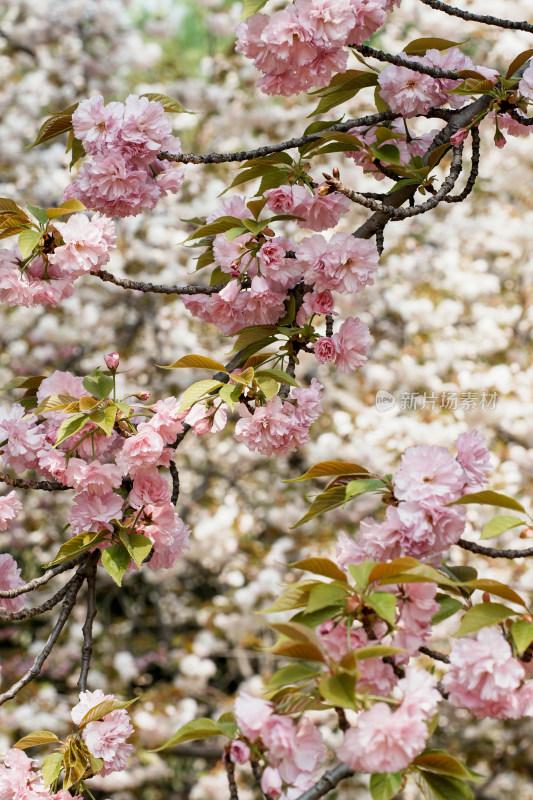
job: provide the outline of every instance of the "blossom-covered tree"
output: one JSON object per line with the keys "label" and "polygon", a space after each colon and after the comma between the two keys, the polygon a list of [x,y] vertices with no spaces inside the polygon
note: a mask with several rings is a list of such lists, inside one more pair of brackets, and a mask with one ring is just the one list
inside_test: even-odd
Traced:
{"label": "blossom-covered tree", "polygon": [[[0,235],[9,241],[0,252],[0,301],[5,305],[45,315],[77,294],[79,280],[118,286],[117,306],[131,295],[179,298],[192,317],[214,325],[233,342],[229,359],[187,352],[163,368],[206,371],[179,394],[158,395],[127,378],[110,328],[107,349],[85,376],[73,361],[42,376],[18,370],[6,389],[23,394],[1,408],[2,482],[11,490],[0,498],[0,530],[9,530],[24,509],[19,491],[68,493],[59,549],[42,564],[45,573],[26,582],[12,554],[0,555],[0,616],[11,624],[55,610],[55,621],[45,644],[0,695],[0,703],[11,701],[40,675],[85,592],[77,697],[70,703],[73,726],[63,740],[51,730],[35,730],[13,743],[0,767],[0,791],[7,800],[82,797],[126,769],[135,749],[128,701],[89,685],[101,570],[121,590],[141,572],[173,569],[192,546],[190,528],[181,516],[180,455],[193,434],[207,445],[223,431],[252,453],[283,460],[310,442],[328,404],[328,394],[313,372],[330,368],[350,377],[379,357],[379,337],[365,321],[365,296],[370,286],[379,296],[380,268],[391,223],[406,221],[466,200],[475,189],[481,169],[481,139],[489,130],[499,151],[508,137],[527,136],[532,123],[533,49],[517,49],[503,67],[462,51],[464,22],[531,34],[533,25],[462,10],[435,0],[420,0],[424,16],[441,11],[451,17],[457,41],[430,36],[403,42],[401,54],[388,53],[379,40],[399,12],[400,0],[303,0],[277,5],[247,0],[236,30],[238,59],[248,59],[261,74],[256,87],[265,94],[290,97],[308,91],[319,100],[309,117],[320,117],[292,138],[234,152],[184,153],[172,122],[187,112],[176,98],[157,92],[131,93],[121,102],[95,92],[46,118],[31,146],[45,145],[65,135],[71,173],[63,194],[51,206],[0,198]],[[218,736],[231,799],[239,799],[236,764],[265,798],[316,800],[356,773],[368,774],[371,796],[382,800],[417,790],[423,797],[470,798],[479,774],[430,740],[438,735],[438,709],[443,700],[480,718],[517,719],[533,716],[530,670],[533,624],[527,600],[504,580],[457,562],[450,553],[455,546],[488,559],[523,559],[533,550],[488,547],[467,538],[467,505],[497,507],[515,512],[486,520],[481,533],[483,540],[519,528],[524,539],[532,528],[527,508],[511,495],[487,487],[494,466],[486,439],[473,427],[455,437],[455,454],[436,442],[406,446],[397,471],[329,456],[290,480],[330,479],[295,527],[353,501],[378,500],[381,506],[359,516],[356,537],[338,531],[335,556],[312,552],[289,566],[312,576],[295,579],[266,611],[285,615],[270,626],[280,637],[268,650],[278,664],[259,697],[241,688],[233,706],[216,717],[189,720],[154,750],[160,752],[194,741]],[[184,222],[190,229],[184,244],[201,249],[195,268],[211,272],[203,283],[161,284],[119,276],[112,268],[123,225],[187,190],[187,164],[220,165],[228,161],[242,165],[222,193],[247,184],[248,195],[231,194]],[[369,89],[374,108],[360,117],[332,121],[327,114]],[[32,606],[25,597],[74,568],[51,597]],[[366,211],[355,230],[335,230],[356,206]],[[50,745],[54,750],[36,763],[24,751]],[[36,55],[4,32],[5,41],[32,57]],[[164,320],[163,302],[151,314]],[[384,191],[365,190],[377,179]],[[324,731],[335,730],[325,747]]]}

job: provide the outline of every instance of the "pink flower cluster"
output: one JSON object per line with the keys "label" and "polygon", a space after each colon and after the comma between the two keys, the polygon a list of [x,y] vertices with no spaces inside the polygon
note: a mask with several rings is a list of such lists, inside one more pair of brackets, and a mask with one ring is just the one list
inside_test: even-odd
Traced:
{"label": "pink flower cluster", "polygon": [[[0,554],[0,591],[10,591],[19,588],[25,584],[21,577],[20,569],[11,555],[7,554]],[[23,594],[10,598],[0,598],[0,611],[4,613],[10,613],[20,611],[25,605],[25,598]]]}
{"label": "pink flower cluster", "polygon": [[[158,468],[168,466],[175,452],[173,444],[177,435],[183,431],[182,421],[187,412],[179,412],[179,402],[171,396],[152,405],[150,420],[138,424],[135,431],[106,434],[90,421],[77,433],[55,446],[58,429],[66,416],[60,411],[50,411],[28,416],[21,405],[15,403],[8,413],[2,408],[0,418],[0,438],[5,441],[2,457],[4,464],[19,473],[32,468],[45,478],[58,481],[76,490],[68,519],[72,535],[87,531],[113,530],[112,519],[122,520],[126,527],[131,526],[136,516],[135,532],[146,535],[153,543],[153,554],[148,564],[151,569],[170,568],[188,547],[189,530],[174,511],[169,484]],[[74,401],[89,396],[82,379],[67,372],[56,371],[42,382],[37,393],[38,403],[53,395],[62,395]],[[6,523],[17,511],[18,503],[11,493],[0,505],[0,514],[4,513]],[[133,487],[126,500],[119,491],[127,474],[133,480]]]}
{"label": "pink flower cluster", "polygon": [[394,494],[399,504],[388,506],[385,519],[381,524],[370,518],[361,520],[357,544],[343,537],[338,548],[338,558],[340,564],[361,563],[366,557],[379,562],[403,556],[427,558],[442,552],[459,539],[464,529],[466,512],[462,506],[447,507],[446,505],[467,493],[481,489],[491,468],[489,452],[482,436],[476,430],[459,435],[456,444],[458,456],[454,458],[445,448],[426,445],[408,448],[401,459],[401,467],[394,478]]}
{"label": "pink flower cluster", "polygon": [[[124,709],[116,709],[99,719],[88,723],[83,729],[82,736],[91,754],[97,758],[103,759],[103,768],[99,774],[104,776],[116,771],[124,770],[128,759],[134,751],[133,745],[125,743],[134,731],[128,712]],[[80,702],[71,710],[71,717],[75,724],[79,725],[86,714],[93,708],[106,700],[114,700],[114,695],[104,695],[103,690],[81,692],[79,696]]]}
{"label": "pink flower cluster", "polygon": [[264,195],[267,199],[266,207],[276,214],[292,214],[303,219],[297,221],[298,227],[319,232],[334,227],[339,221],[342,214],[347,213],[350,207],[350,201],[345,196],[335,192],[324,196],[320,195],[317,188],[312,194],[304,187],[297,184],[288,185],[288,184],[264,191]]}
{"label": "pink flower cluster", "polygon": [[372,342],[369,328],[357,318],[348,317],[341,325],[338,332],[331,337],[320,337],[314,346],[314,354],[321,363],[334,361],[338,372],[350,373],[361,367],[367,360],[367,354]]}
{"label": "pink flower cluster", "polygon": [[[407,118],[427,113],[431,107],[438,107],[447,103],[457,109],[470,100],[466,95],[454,95],[449,93],[460,84],[463,79],[437,79],[424,73],[417,72],[406,67],[390,65],[384,68],[379,76],[380,95],[393,111]],[[452,71],[469,70],[477,72],[483,77],[495,84],[498,79],[498,73],[494,70],[473,64],[472,60],[457,48],[453,47],[445,53],[435,49],[429,49],[424,56],[410,56],[410,60],[424,65]]]}
{"label": "pink flower cluster", "polygon": [[81,796],[74,797],[67,791],[50,792],[45,786],[41,773],[35,770],[34,763],[22,750],[11,748],[6,754],[0,767],[0,799],[5,800],[84,800]]}
{"label": "pink flower cluster", "polygon": [[367,285],[373,285],[373,279],[378,267],[379,258],[375,242],[354,237],[350,233],[334,233],[328,242],[320,233],[306,238],[296,247],[296,257],[303,270],[303,277],[306,284],[312,285],[315,291],[320,292],[327,290],[334,291],[344,294],[359,292]]}
{"label": "pink flower cluster", "polygon": [[84,214],[77,213],[71,216],[67,222],[55,222],[46,236],[50,240],[48,248],[39,247],[37,253],[27,264],[23,264],[19,251],[0,250],[0,302],[10,305],[33,307],[39,305],[49,305],[56,306],[60,301],[73,294],[73,284],[77,277],[89,272],[96,272],[109,261],[109,251],[115,247],[116,241],[113,221],[96,213],[90,221]]}
{"label": "pink flower cluster", "polygon": [[325,87],[334,72],[345,72],[348,56],[345,46],[351,44],[361,44],[386,22],[386,14],[399,0],[297,0],[292,4],[270,16],[260,13],[255,14],[237,26],[237,50],[254,61],[255,66],[265,75],[256,84],[267,94],[293,95],[314,86]]}
{"label": "pink flower cluster", "polygon": [[302,717],[297,723],[290,717],[275,714],[271,703],[241,692],[235,702],[235,710],[236,720],[242,735],[251,743],[261,743],[266,752],[269,766],[262,772],[261,789],[266,795],[283,800],[294,800],[313,784],[316,772],[326,753],[320,733],[308,718]]}
{"label": "pink flower cluster", "polygon": [[282,457],[295,450],[309,440],[309,428],[321,412],[321,385],[314,377],[309,388],[295,388],[291,390],[291,398],[294,402],[283,400],[278,396],[274,397],[263,406],[256,407],[252,414],[244,403],[239,404],[240,419],[236,424],[234,436],[236,440],[243,443],[251,450],[257,450],[261,455]]}
{"label": "pink flower cluster", "polygon": [[77,176],[64,193],[65,198],[78,198],[87,206],[110,216],[124,217],[141,213],[143,208],[152,209],[161,197],[178,191],[184,179],[184,170],[166,159],[158,159],[160,152],[181,153],[180,140],[172,135],[172,127],[161,103],[131,94],[124,103],[112,102],[105,105],[103,97],[95,96],[80,103],[72,117],[74,133],[92,160],[84,162]]}
{"label": "pink flower cluster", "polygon": [[[394,146],[398,149],[400,163],[405,166],[416,156],[422,157],[428,149],[438,131],[432,130],[419,136],[412,135],[408,141],[406,134],[403,121],[395,120],[391,123],[391,129],[397,136],[388,140],[385,144]],[[375,164],[376,155],[370,150],[370,146],[379,146],[377,139],[376,126],[371,128],[353,128],[348,132],[359,139],[363,146],[355,151],[345,152],[346,156],[353,158],[354,162],[363,168],[365,172],[370,173],[378,180],[383,180],[386,176]],[[394,169],[394,165],[383,158],[381,162],[384,166]]]}
{"label": "pink flower cluster", "polygon": [[513,655],[511,648],[498,627],[486,627],[479,631],[474,637],[462,638],[456,641],[450,654],[450,669],[443,679],[443,683],[449,694],[450,703],[467,709],[478,718],[486,716],[507,719],[515,719],[525,716],[533,716],[533,684],[523,683],[526,673],[524,666]]}
{"label": "pink flower cluster", "polygon": [[403,692],[403,699],[394,711],[386,702],[376,702],[370,709],[359,714],[356,726],[345,732],[343,744],[337,751],[339,758],[353,769],[367,773],[392,773],[406,768],[424,748],[428,735],[427,723],[436,712],[440,696],[435,687],[437,680],[426,671],[408,668],[405,677],[398,682],[398,688]]}

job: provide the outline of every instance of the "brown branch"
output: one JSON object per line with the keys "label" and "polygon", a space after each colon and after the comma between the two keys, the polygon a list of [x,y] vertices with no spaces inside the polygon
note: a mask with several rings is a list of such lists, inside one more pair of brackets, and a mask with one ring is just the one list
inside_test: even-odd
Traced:
{"label": "brown branch", "polygon": [[517,122],[525,126],[529,126],[533,125],[533,117],[525,117],[519,114],[513,110],[509,110],[507,113]]}
{"label": "brown branch", "polygon": [[96,576],[97,564],[101,554],[99,550],[91,553],[86,569],[87,595],[87,603],[86,616],[82,631],[83,633],[83,645],[81,655],[81,664],[80,675],[77,686],[80,692],[87,691],[87,679],[92,655],[93,645],[93,624],[97,613],[96,604]]}
{"label": "brown branch", "polygon": [[123,288],[141,291],[142,292],[183,295],[199,295],[197,294],[210,295],[220,292],[227,284],[223,284],[212,286],[187,286],[156,284],[116,277],[103,269],[96,272],[91,273],[103,281],[112,283]]}
{"label": "brown branch", "polygon": [[472,192],[479,173],[480,151],[480,135],[477,127],[473,127],[471,130],[472,138],[472,153],[471,170],[464,189],[457,195],[449,195],[443,198],[443,201],[447,203],[452,203],[461,202]]}
{"label": "brown branch", "polygon": [[420,652],[432,658],[432,659],[440,661],[444,663],[450,663],[450,659],[449,656],[433,650],[424,646],[419,647],[419,652]]}
{"label": "brown branch", "polygon": [[70,581],[52,597],[39,606],[28,609],[23,609],[17,612],[13,612],[9,613],[5,612],[0,612],[0,621],[16,621],[33,618],[33,617],[44,613],[52,608],[61,601],[69,590]]}
{"label": "brown branch", "polygon": [[349,46],[357,50],[364,56],[371,57],[383,62],[387,62],[398,66],[407,68],[413,71],[428,75],[436,79],[442,79],[463,80],[461,76],[454,72],[449,70],[445,70],[434,66],[430,66],[416,62],[402,56],[390,54],[366,45],[357,46],[351,45]]}
{"label": "brown branch", "polygon": [[70,490],[72,487],[67,486],[57,481],[49,480],[37,481],[13,477],[3,473],[0,473],[0,481],[12,487],[26,489],[38,489],[47,491]]}
{"label": "brown branch", "polygon": [[47,583],[57,575],[74,567],[87,557],[84,553],[69,561],[49,569],[41,576],[15,589],[0,591],[0,598],[13,598],[32,591],[37,588]]}
{"label": "brown branch", "polygon": [[172,459],[169,464],[169,468],[172,480],[173,489],[171,499],[171,503],[175,506],[178,500],[180,488],[179,473],[175,463]]}
{"label": "brown branch", "polygon": [[50,654],[75,604],[78,592],[86,577],[86,561],[78,569],[75,576],[70,580],[68,591],[63,601],[61,611],[54,627],[44,647],[35,659],[31,668],[14,684],[6,691],[0,695],[0,705],[16,696],[18,692],[39,675],[46,660]]}
{"label": "brown branch", "polygon": [[330,792],[343,780],[354,775],[355,771],[346,764],[339,764],[334,768],[326,772],[317,782],[314,786],[306,791],[297,798],[297,800],[318,800]]}
{"label": "brown branch", "polygon": [[456,544],[464,549],[474,553],[487,556],[491,558],[497,558],[514,559],[533,556],[533,548],[528,548],[520,550],[516,549],[499,549],[481,546],[475,543],[460,538]]}
{"label": "brown branch", "polygon": [[423,203],[412,207],[398,209],[391,205],[384,205],[347,188],[338,179],[327,176],[325,182],[337,191],[356,203],[384,215],[391,221],[398,221],[425,213],[434,208],[442,201],[445,196],[451,192],[462,170],[462,159],[463,145],[453,148],[454,153],[450,172],[440,188],[430,199]]}
{"label": "brown branch", "polygon": [[235,779],[235,767],[234,763],[230,760],[229,756],[226,752],[226,756],[224,760],[224,765],[226,772],[230,794],[230,800],[239,800],[237,785]]}
{"label": "brown branch", "polygon": [[440,0],[421,0],[419,1],[436,10],[441,11],[451,16],[457,17],[467,21],[471,21],[512,30],[522,30],[533,34],[533,25],[526,22],[514,21],[503,19],[488,15],[482,15],[468,12],[446,4]]}

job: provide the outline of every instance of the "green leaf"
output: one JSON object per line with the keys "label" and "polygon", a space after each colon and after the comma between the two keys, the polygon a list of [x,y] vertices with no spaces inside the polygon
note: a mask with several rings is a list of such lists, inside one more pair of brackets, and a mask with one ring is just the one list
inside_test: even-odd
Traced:
{"label": "green leaf", "polygon": [[260,614],[274,613],[306,607],[307,605],[309,593],[312,587],[320,584],[315,582],[301,583],[291,586],[268,608],[258,612]]}
{"label": "green leaf", "polygon": [[58,752],[46,756],[43,760],[41,769],[44,783],[46,788],[50,787],[59,776],[63,765],[63,754]]}
{"label": "green leaf", "polygon": [[466,635],[477,631],[487,626],[495,625],[515,614],[519,613],[502,604],[489,602],[473,606],[463,616],[459,629],[454,635],[458,637]]}
{"label": "green leaf", "polygon": [[63,782],[63,788],[65,791],[78,782],[83,776],[87,768],[87,753],[80,741],[75,739],[70,741],[68,746],[63,756],[65,772]]}
{"label": "green leaf", "polygon": [[57,432],[57,438],[54,447],[56,447],[68,438],[81,430],[87,423],[89,419],[88,414],[79,413],[65,419],[61,424]]}
{"label": "green leaf", "polygon": [[428,750],[416,757],[412,763],[420,769],[434,773],[448,776],[454,778],[473,781],[478,781],[482,780],[482,776],[472,770],[456,758],[442,750],[433,749]]}
{"label": "green leaf", "polygon": [[90,765],[91,772],[95,775],[99,773],[102,769],[104,765],[104,759],[95,757],[89,752],[88,757]]}
{"label": "green leaf", "polygon": [[126,701],[121,701],[115,698],[104,700],[91,708],[87,712],[83,717],[79,724],[79,728],[82,729],[91,722],[99,720],[108,714],[115,710],[125,709],[138,700],[138,698],[134,698]]}
{"label": "green leaf", "polygon": [[106,529],[98,532],[83,532],[75,536],[61,546],[55,557],[49,562],[43,564],[43,567],[48,568],[72,559],[78,555],[91,549],[104,540],[110,534]]}
{"label": "green leaf", "polygon": [[378,591],[364,597],[364,601],[374,609],[379,616],[390,624],[394,626],[396,614],[396,598],[392,593]]}
{"label": "green leaf", "polygon": [[133,559],[138,567],[140,567],[151,551],[153,545],[151,540],[145,535],[137,533],[128,534],[127,529],[121,528],[119,531],[119,538],[129,554]]}
{"label": "green leaf", "polygon": [[164,369],[187,368],[203,368],[211,370],[227,372],[226,368],[222,363],[203,355],[191,354],[182,357],[169,366],[159,365],[155,365]]}
{"label": "green leaf", "polygon": [[72,140],[71,153],[71,160],[69,165],[69,169],[72,169],[77,162],[87,154],[82,143],[80,140],[73,136]]}
{"label": "green leaf", "polygon": [[483,527],[481,535],[481,539],[485,539],[492,538],[516,526],[525,524],[525,522],[517,517],[503,515],[505,516],[498,516],[486,523]]}
{"label": "green leaf", "polygon": [[379,160],[387,163],[391,163],[396,165],[400,165],[401,161],[399,149],[394,145],[388,145],[386,144],[380,147],[371,147],[372,152]]}
{"label": "green leaf", "polygon": [[108,573],[113,579],[118,586],[122,586],[122,579],[130,563],[130,555],[124,544],[115,544],[102,551],[102,564]]}
{"label": "green leaf", "polygon": [[262,377],[271,378],[275,380],[281,384],[287,384],[295,387],[299,386],[298,382],[290,375],[286,372],[280,369],[269,368],[265,369],[257,370],[257,377]]}
{"label": "green leaf", "polygon": [[[288,165],[282,164],[278,165],[270,164],[257,164],[253,166],[242,170],[235,176],[232,182],[221,194],[222,195],[231,189],[242,184],[260,177],[264,177],[273,176],[276,180],[279,176],[281,183],[287,183]],[[263,228],[266,223],[262,223]],[[243,218],[243,223],[246,221]]]}
{"label": "green leaf", "polygon": [[46,730],[39,730],[23,737],[16,742],[12,747],[23,750],[34,746],[51,743],[60,741],[57,736],[53,732]]}
{"label": "green leaf", "polygon": [[332,583],[328,584],[320,584],[312,588],[310,593],[306,612],[310,613],[332,605],[345,599],[347,594],[347,589]]}
{"label": "green leaf", "polygon": [[527,608],[527,605],[517,592],[507,585],[493,579],[475,579],[463,583],[463,585],[471,589],[477,589],[481,591],[490,593]]}
{"label": "green leaf", "polygon": [[430,624],[435,625],[451,616],[460,610],[464,608],[460,601],[448,595],[437,595],[436,599],[440,606],[440,609],[433,616]]}
{"label": "green leaf", "polygon": [[239,218],[231,216],[221,216],[211,223],[198,227],[193,233],[188,236],[185,242],[195,239],[210,236],[214,236],[220,233],[224,233],[231,228],[242,225],[242,220]]}
{"label": "green leaf", "polygon": [[113,389],[114,382],[112,377],[101,372],[98,369],[83,379],[83,386],[89,393],[100,400],[106,399]]}
{"label": "green leaf", "polygon": [[371,775],[369,786],[371,795],[374,800],[391,800],[397,794],[401,787],[402,783],[402,772],[396,772],[383,774],[377,773]]}
{"label": "green leaf", "polygon": [[316,464],[308,470],[301,476],[297,478],[290,479],[284,482],[299,482],[313,478],[329,476],[338,476],[364,474],[368,474],[368,470],[358,464],[350,462],[330,461],[325,461]]}
{"label": "green leaf", "polygon": [[440,51],[453,47],[458,47],[466,42],[456,42],[440,38],[432,37],[423,37],[414,40],[404,47],[403,50],[407,55],[424,55],[428,49],[436,49]]}
{"label": "green leaf", "polygon": [[22,259],[25,260],[32,252],[39,243],[42,237],[42,231],[28,228],[19,233],[18,244]]}
{"label": "green leaf", "polygon": [[527,49],[519,54],[510,64],[505,77],[509,79],[519,70],[521,66],[527,62],[533,55],[533,49]]}
{"label": "green leaf", "polygon": [[467,494],[452,502],[447,504],[448,506],[460,504],[471,504],[475,503],[479,504],[503,507],[526,513],[525,508],[516,500],[508,495],[491,490],[484,490],[484,491]]}
{"label": "green leaf", "polygon": [[516,648],[519,653],[523,653],[533,641],[533,622],[529,622],[525,620],[515,620],[511,627],[511,635],[515,644]]}
{"label": "green leaf", "polygon": [[369,576],[375,565],[375,563],[366,558],[365,561],[357,565],[353,564],[349,565],[348,569],[355,582],[357,589],[361,592],[365,590],[368,585]]}
{"label": "green leaf", "polygon": [[339,602],[335,605],[326,606],[318,610],[308,613],[305,611],[301,611],[297,613],[291,618],[291,622],[299,623],[314,630],[323,622],[327,620],[331,620],[335,615],[339,613]]}
{"label": "green leaf", "polygon": [[267,377],[256,376],[257,383],[264,395],[267,400],[272,399],[277,393],[279,388],[279,384],[275,379]]}
{"label": "green leaf", "polygon": [[290,527],[293,529],[307,522],[317,516],[327,511],[340,506],[344,504],[345,498],[345,486],[340,485],[330,488],[321,493],[315,498],[308,511],[296,524]]}
{"label": "green leaf", "polygon": [[221,381],[217,381],[212,379],[208,379],[196,382],[186,389],[182,396],[179,410],[182,411],[189,408],[203,396],[224,385]]}
{"label": "green leaf", "polygon": [[235,334],[237,338],[236,338],[234,346],[231,352],[235,352],[247,347],[248,345],[262,341],[267,342],[263,346],[270,343],[274,340],[273,336],[276,332],[276,326],[272,325],[260,325],[256,326],[249,326],[240,330]]}
{"label": "green leaf", "polygon": [[[219,392],[219,396],[233,411],[235,404],[239,399],[243,390],[241,384],[233,385],[228,383],[222,386]],[[277,390],[277,383],[276,388]]]}
{"label": "green leaf", "polygon": [[346,493],[345,496],[345,502],[347,502],[351,499],[362,494],[377,491],[386,488],[386,484],[380,479],[357,479],[349,482],[345,488]]}
{"label": "green leaf", "polygon": [[337,564],[329,559],[322,557],[311,557],[289,564],[290,567],[306,571],[336,580],[346,582],[346,574],[339,568]]}
{"label": "green leaf", "polygon": [[65,201],[58,206],[49,208],[44,212],[46,219],[45,217],[44,223],[48,219],[52,219],[76,212],[86,210],[85,206],[82,202],[75,198],[73,198]]}
{"label": "green leaf", "polygon": [[100,428],[109,437],[113,431],[116,419],[118,409],[116,405],[110,404],[104,409],[97,409],[89,415],[90,420]]}
{"label": "green leaf", "polygon": [[34,206],[28,203],[27,206],[28,209],[38,222],[42,224],[47,224],[48,220],[47,214],[45,210],[39,207]]}
{"label": "green leaf", "polygon": [[266,4],[267,0],[244,0],[243,7],[243,13],[241,19],[246,18],[256,13],[262,9]]}
{"label": "green leaf", "polygon": [[420,772],[420,782],[423,793],[426,800],[474,800],[474,796],[472,790],[465,782],[458,779],[443,775],[435,774],[422,770]]}
{"label": "green leaf", "polygon": [[78,399],[70,395],[58,394],[54,394],[47,397],[36,407],[35,412],[37,414],[43,414],[52,411],[63,410],[73,403],[78,404]]}
{"label": "green leaf", "polygon": [[201,718],[187,723],[180,728],[171,738],[157,748],[148,752],[159,752],[170,747],[181,744],[185,742],[200,740],[214,736],[225,735],[223,730],[219,724],[208,718]]}
{"label": "green leaf", "polygon": [[355,700],[355,691],[356,681],[355,677],[346,673],[342,673],[338,675],[326,676],[319,681],[319,689],[321,696],[335,707],[348,708],[354,710],[356,709]]}
{"label": "green leaf", "polygon": [[72,115],[79,103],[76,103],[61,111],[53,115],[45,121],[39,130],[36,138],[33,143],[25,148],[30,149],[36,146],[52,139],[72,129]]}
{"label": "green leaf", "polygon": [[269,652],[282,656],[325,663],[324,655],[318,646],[309,642],[301,641],[286,640],[279,642],[273,647],[269,648]]}
{"label": "green leaf", "polygon": [[265,688],[265,692],[270,692],[275,689],[304,681],[308,681],[315,677],[318,673],[318,669],[302,664],[291,664],[277,670],[272,676]]}
{"label": "green leaf", "polygon": [[325,112],[351,99],[362,89],[367,87],[376,85],[378,76],[373,72],[354,70],[350,70],[343,74],[344,80],[340,83],[336,83],[330,82],[330,86],[325,89],[320,90],[321,99],[317,107],[308,117],[316,116]]}
{"label": "green leaf", "polygon": [[366,660],[372,658],[384,658],[407,652],[402,649],[385,645],[371,645],[352,651],[357,661],[358,660]]}
{"label": "green leaf", "polygon": [[16,388],[37,389],[46,376],[32,376],[30,377],[21,377],[15,378],[10,381],[4,386],[0,387],[0,391],[7,391]]}
{"label": "green leaf", "polygon": [[164,94],[156,93],[145,93],[140,97],[146,97],[149,101],[158,102],[161,104],[166,112],[183,113],[194,114],[197,112],[193,112],[186,109],[175,99]]}

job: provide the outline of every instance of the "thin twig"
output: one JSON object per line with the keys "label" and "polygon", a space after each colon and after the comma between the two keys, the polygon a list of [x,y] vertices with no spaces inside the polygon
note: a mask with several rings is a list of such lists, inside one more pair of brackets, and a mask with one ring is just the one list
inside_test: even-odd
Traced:
{"label": "thin twig", "polygon": [[70,585],[70,581],[52,597],[39,606],[28,609],[23,609],[17,612],[0,612],[0,621],[15,621],[33,618],[33,617],[44,613],[52,608],[62,600],[68,591]]}
{"label": "thin twig", "polygon": [[119,278],[104,270],[98,270],[100,271],[91,273],[103,281],[112,283],[123,288],[141,291],[142,292],[183,295],[211,295],[220,292],[227,284],[222,284],[211,286],[187,286],[156,284],[140,281],[136,281],[124,278]]}
{"label": "thin twig", "polygon": [[449,195],[443,198],[443,201],[447,203],[454,203],[461,202],[472,192],[479,173],[480,151],[480,136],[478,128],[475,127],[471,129],[472,139],[472,151],[471,170],[464,189],[457,195]]}
{"label": "thin twig", "polygon": [[262,790],[261,786],[262,770],[259,763],[257,759],[252,757],[250,761],[253,775],[258,787],[261,794],[261,797],[266,798],[266,796]]}
{"label": "thin twig", "polygon": [[57,575],[74,567],[87,557],[84,553],[69,561],[49,569],[41,576],[15,589],[0,591],[0,598],[13,598],[32,591],[37,588],[47,583]]}
{"label": "thin twig", "polygon": [[18,692],[40,674],[44,663],[51,652],[75,604],[78,592],[86,577],[86,564],[84,563],[78,569],[75,576],[71,579],[68,592],[64,598],[60,614],[45,646],[35,659],[31,668],[14,684],[5,692],[0,695],[0,705],[16,696]]}
{"label": "thin twig", "polygon": [[447,655],[433,650],[424,646],[419,646],[419,652],[420,652],[432,658],[432,659],[440,661],[444,663],[450,663],[450,659]]}
{"label": "thin twig", "polygon": [[462,77],[453,71],[441,69],[437,67],[419,63],[403,56],[390,54],[366,45],[356,46],[350,45],[364,56],[371,57],[383,62],[387,62],[397,66],[404,67],[417,72],[428,75],[436,79],[442,79],[463,80]]}
{"label": "thin twig", "polygon": [[475,543],[460,538],[457,544],[464,549],[474,553],[487,556],[493,558],[497,558],[514,559],[533,556],[533,548],[521,549],[499,549],[481,546]]}
{"label": "thin twig", "polygon": [[334,768],[326,772],[317,782],[314,786],[306,791],[297,798],[297,800],[318,800],[331,791],[343,780],[354,775],[355,771],[345,764],[339,764]]}
{"label": "thin twig", "polygon": [[99,551],[94,551],[91,555],[86,568],[87,596],[87,603],[86,616],[82,631],[83,633],[83,645],[81,655],[81,664],[80,675],[77,686],[80,692],[87,691],[87,679],[92,655],[93,645],[93,624],[97,613],[96,602],[96,573],[98,561],[101,555]]}
{"label": "thin twig", "polygon": [[239,800],[237,785],[235,779],[235,767],[234,763],[230,760],[229,755],[226,755],[224,762],[224,766],[226,771],[229,789],[230,791],[230,800]]}
{"label": "thin twig", "polygon": [[526,22],[514,21],[503,19],[488,15],[482,15],[462,10],[446,4],[440,0],[421,0],[419,1],[436,10],[441,11],[451,16],[457,17],[467,21],[471,21],[507,29],[516,30],[522,30],[533,34],[533,25]]}
{"label": "thin twig", "polygon": [[49,480],[37,481],[13,477],[3,473],[0,473],[0,481],[12,487],[26,489],[36,489],[48,491],[66,490],[70,490],[72,487],[67,486],[57,481]]}

